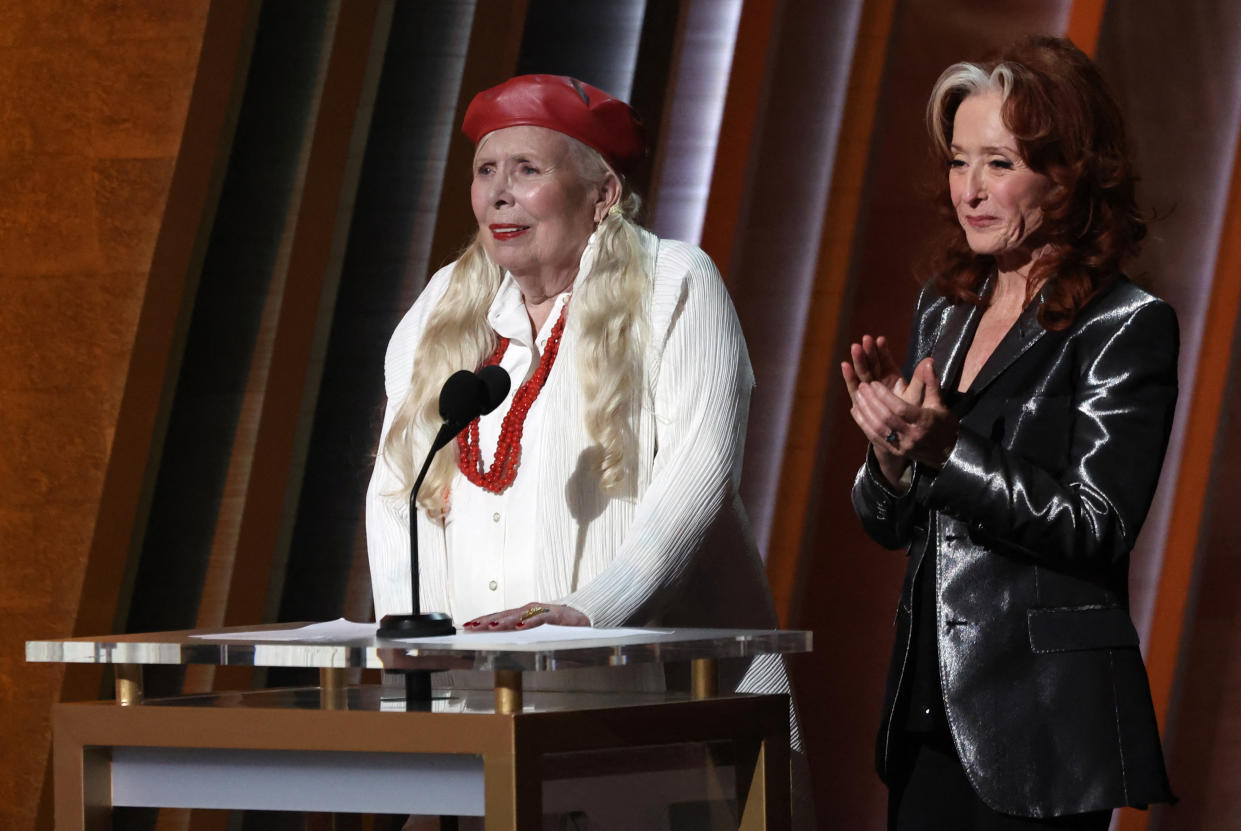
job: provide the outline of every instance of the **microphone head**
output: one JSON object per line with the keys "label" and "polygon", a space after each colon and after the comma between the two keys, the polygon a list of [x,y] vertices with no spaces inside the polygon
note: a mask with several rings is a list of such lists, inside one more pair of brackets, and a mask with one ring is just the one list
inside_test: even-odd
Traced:
{"label": "microphone head", "polygon": [[484,415],[493,411],[506,399],[511,387],[511,378],[507,371],[497,365],[489,365],[478,371],[477,376],[483,383],[485,387],[485,396],[480,413]]}
{"label": "microphone head", "polygon": [[468,370],[459,370],[449,377],[442,387],[439,399],[439,414],[447,422],[464,426],[480,414],[482,405],[486,400],[488,393],[485,383],[474,373]]}

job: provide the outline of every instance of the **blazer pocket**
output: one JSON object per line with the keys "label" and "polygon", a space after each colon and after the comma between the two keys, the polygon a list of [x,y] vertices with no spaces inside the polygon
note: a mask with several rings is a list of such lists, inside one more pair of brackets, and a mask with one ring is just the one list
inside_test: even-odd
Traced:
{"label": "blazer pocket", "polygon": [[1083,650],[1135,648],[1139,645],[1139,636],[1127,610],[1117,607],[1080,607],[1039,608],[1026,611],[1031,650],[1036,653],[1050,653]]}

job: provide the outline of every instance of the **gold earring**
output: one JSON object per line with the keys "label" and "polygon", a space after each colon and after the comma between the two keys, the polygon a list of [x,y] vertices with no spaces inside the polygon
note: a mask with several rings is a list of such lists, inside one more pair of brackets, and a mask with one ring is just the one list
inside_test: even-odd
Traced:
{"label": "gold earring", "polygon": [[613,218],[620,217],[624,214],[623,213],[619,203],[615,203],[608,209],[608,216]]}

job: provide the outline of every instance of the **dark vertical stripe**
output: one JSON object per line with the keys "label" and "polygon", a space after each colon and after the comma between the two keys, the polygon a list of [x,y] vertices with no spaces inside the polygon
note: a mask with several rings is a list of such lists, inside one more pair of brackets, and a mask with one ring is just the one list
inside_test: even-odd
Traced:
{"label": "dark vertical stripe", "polygon": [[572,76],[623,98],[633,74],[634,21],[645,5],[647,15],[661,15],[670,7],[674,15],[676,2],[645,3],[641,0],[595,0],[587,4],[576,0],[530,0],[525,18],[519,59],[513,75],[534,73]]}
{"label": "dark vertical stripe", "polygon": [[643,119],[649,151],[644,163],[630,176],[630,185],[647,200],[646,216],[652,216],[659,196],[654,186],[660,179],[660,171],[664,154],[664,144],[661,140],[668,117],[667,109],[673,97],[671,82],[685,28],[687,13],[682,2],[647,2],[645,10],[629,102]]}
{"label": "dark vertical stripe", "polygon": [[474,20],[453,121],[455,125],[446,163],[443,187],[429,261],[432,270],[451,262],[472,236],[475,227],[469,196],[469,184],[474,148],[458,129],[466,108],[477,92],[495,85],[515,74],[527,10],[527,0],[478,0],[475,5]]}
{"label": "dark vertical stripe", "polygon": [[330,619],[339,616],[370,619],[369,579],[350,589],[351,573],[366,574],[363,528],[365,494],[384,406],[383,363],[388,338],[426,276],[429,233],[440,188],[451,117],[460,79],[461,55],[452,51],[463,47],[470,16],[453,2],[396,4],[355,203],[305,468],[279,618],[283,620]]}
{"label": "dark vertical stripe", "polygon": [[316,358],[326,338],[335,300],[373,99],[391,18],[391,4],[380,0],[359,1],[339,4],[300,201],[260,422],[225,622],[243,624],[271,618],[279,602],[287,556],[291,568],[314,568],[316,549],[288,552],[288,542],[301,483],[302,465],[318,391],[320,366]]}
{"label": "dark vertical stripe", "polygon": [[[264,305],[297,184],[298,154],[314,101],[327,13],[327,3],[302,3],[297,14],[289,14],[287,4],[267,3],[262,11],[234,144],[195,300],[134,588],[134,597],[125,631],[149,631],[193,627],[217,524],[218,512]],[[176,692],[182,672],[170,669],[148,673],[148,688],[152,696]]]}

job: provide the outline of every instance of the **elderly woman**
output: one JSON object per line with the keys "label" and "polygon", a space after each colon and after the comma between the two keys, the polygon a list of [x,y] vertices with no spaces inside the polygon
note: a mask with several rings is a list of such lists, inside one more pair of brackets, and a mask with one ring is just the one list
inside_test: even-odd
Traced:
{"label": "elderly woman", "polygon": [[[433,464],[418,495],[421,609],[446,612],[468,631],[502,630],[550,623],[579,626],[653,625],[764,628],[776,626],[773,602],[737,490],[753,374],[732,303],[712,261],[693,245],[657,238],[633,223],[638,204],[625,179],[645,153],[640,123],[629,105],[571,77],[519,76],[474,97],[462,127],[476,146],[470,197],[479,231],[459,259],[436,273],[391,338],[385,369],[388,404],[367,504],[368,544],[376,615],[410,611],[409,496],[416,471],[441,422],[436,403],[441,385],[452,372],[497,363],[514,379],[510,395],[496,410],[474,422]],[[721,684],[744,690],[788,690],[779,659],[736,668]],[[559,672],[528,686],[621,684],[611,669],[606,679]],[[664,680],[641,675],[639,666],[626,682],[649,687]]]}
{"label": "elderly woman", "polygon": [[927,118],[934,146],[946,167],[945,196],[954,220],[945,254],[918,299],[905,367],[898,371],[883,338],[863,337],[842,367],[855,421],[871,443],[853,489],[853,503],[868,533],[885,547],[909,549],[909,563],[897,613],[897,635],[878,745],[877,768],[890,788],[889,827],[899,829],[1107,829],[1114,808],[1171,800],[1138,639],[1126,607],[1129,557],[1156,488],[1177,394],[1178,329],[1173,309],[1125,279],[1119,268],[1144,236],[1120,114],[1094,64],[1067,41],[1036,37],[985,64],[954,64],[941,75],[931,95]]}
{"label": "elderly woman", "polygon": [[716,268],[702,252],[689,244],[658,239],[633,223],[637,200],[623,179],[645,152],[639,122],[627,104],[565,76],[520,76],[476,96],[466,113],[463,130],[476,144],[471,200],[479,232],[459,259],[436,273],[391,338],[385,368],[388,405],[368,499],[368,542],[376,614],[409,610],[408,500],[414,473],[441,422],[436,403],[442,382],[454,371],[499,363],[515,382],[505,402],[464,431],[453,448],[437,457],[420,491],[418,517],[422,609],[448,612],[468,629],[506,629],[545,623],[604,626],[634,625],[773,626],[773,604],[737,492],[752,374],[736,315]]}

